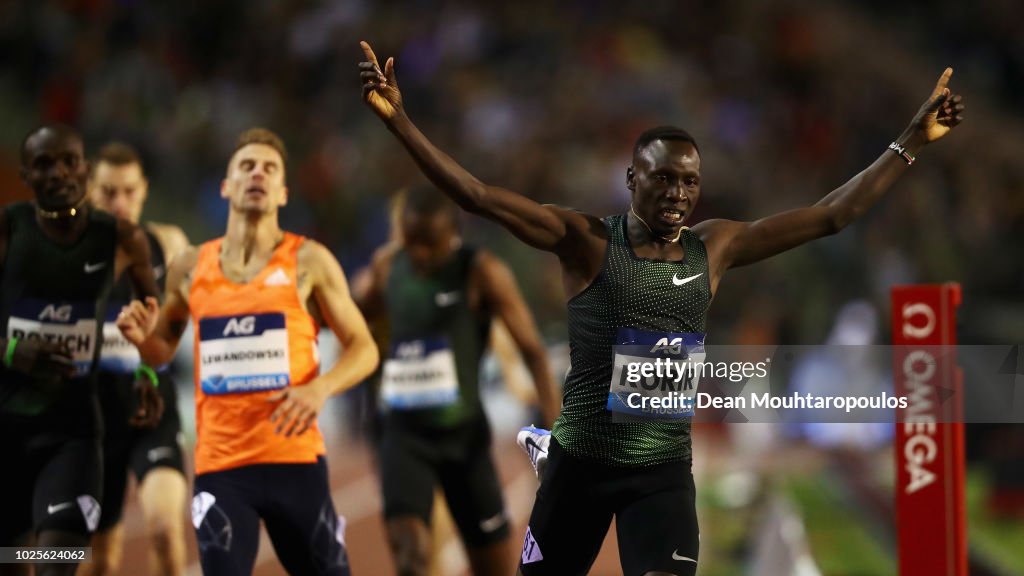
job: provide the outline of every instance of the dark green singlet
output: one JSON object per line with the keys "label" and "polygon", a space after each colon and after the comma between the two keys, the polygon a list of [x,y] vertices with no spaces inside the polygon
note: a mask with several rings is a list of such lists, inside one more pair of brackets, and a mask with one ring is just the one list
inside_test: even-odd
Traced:
{"label": "dark green singlet", "polygon": [[[455,251],[443,266],[428,276],[418,276],[407,253],[401,250],[394,256],[386,289],[386,302],[389,318],[391,341],[385,364],[381,387],[385,402],[390,406],[390,418],[404,424],[433,428],[451,428],[471,421],[484,415],[478,388],[480,361],[488,343],[490,317],[471,310],[467,300],[470,276],[476,253],[474,248],[462,247]],[[388,370],[402,371],[410,379],[429,378],[440,373],[437,366],[443,365],[446,357],[452,360],[457,381],[450,386],[456,390],[449,396],[424,396],[409,387],[406,395],[397,386],[389,389],[396,392],[389,401],[387,381]]]}
{"label": "dark green singlet", "polygon": [[711,296],[706,248],[700,238],[688,229],[683,231],[680,241],[684,249],[684,260],[675,262],[653,261],[637,257],[630,246],[626,233],[626,216],[618,215],[603,219],[609,237],[603,267],[597,278],[568,304],[568,322],[571,368],[565,380],[562,411],[553,428],[553,435],[564,449],[573,456],[616,466],[644,466],[691,459],[690,420],[674,421],[654,420],[614,422],[607,406],[613,369],[614,347],[624,329],[649,333],[699,334],[702,340]]}

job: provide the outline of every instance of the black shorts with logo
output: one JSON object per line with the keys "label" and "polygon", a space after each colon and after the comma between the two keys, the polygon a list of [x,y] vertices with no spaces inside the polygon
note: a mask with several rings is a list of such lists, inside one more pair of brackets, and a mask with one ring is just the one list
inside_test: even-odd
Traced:
{"label": "black shorts with logo", "polygon": [[599,551],[614,515],[616,523],[621,568],[624,576],[640,576],[649,571],[664,571],[680,576],[693,576],[696,572],[699,544],[694,485],[690,462],[682,461],[637,468],[615,467],[579,459],[570,455],[552,438],[546,467],[537,493],[521,555],[520,568],[524,576],[587,574]]}
{"label": "black shorts with logo", "polygon": [[221,576],[247,576],[252,574],[258,550],[261,519],[279,560],[287,573],[314,576],[350,576],[350,568],[343,535],[345,525],[344,518],[337,515],[331,498],[326,461],[322,455],[315,463],[279,464],[255,464],[196,476],[192,504],[192,520],[195,527],[203,573]]}
{"label": "black shorts with logo", "polygon": [[133,427],[128,423],[136,404],[132,390],[133,376],[100,372],[99,376],[98,393],[104,422],[103,459],[103,506],[98,530],[105,531],[117,524],[121,520],[129,470],[139,484],[152,469],[166,467],[184,474],[184,457],[181,442],[181,422],[178,410],[175,383],[166,375],[161,373],[159,377],[159,391],[164,403],[164,413],[156,427],[148,429]]}
{"label": "black shorts with logo", "polygon": [[434,501],[435,486],[441,485],[448,507],[467,547],[481,547],[503,540],[509,536],[509,525],[496,470],[491,455],[491,432],[486,418],[482,415],[456,428],[427,430],[409,426],[387,415],[380,443],[379,457],[381,470],[385,520],[408,515],[418,517],[430,526]]}
{"label": "black shorts with logo", "polygon": [[61,531],[83,536],[83,546],[97,526],[100,517],[101,475],[100,430],[97,424],[99,416],[95,398],[90,394],[69,394],[52,410],[37,416],[25,416],[0,413],[0,435],[4,440],[0,454],[5,469],[0,475],[0,494],[6,495],[0,519],[0,546],[24,545],[27,536],[45,531]]}

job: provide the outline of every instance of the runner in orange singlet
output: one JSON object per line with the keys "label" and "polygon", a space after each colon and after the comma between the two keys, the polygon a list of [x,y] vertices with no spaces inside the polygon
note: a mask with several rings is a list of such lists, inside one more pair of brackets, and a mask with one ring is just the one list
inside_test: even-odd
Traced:
{"label": "runner in orange singlet", "polygon": [[[157,319],[138,304],[124,310],[118,324],[131,342],[143,340],[142,328],[157,320],[155,332],[139,344],[142,357],[151,366],[170,361],[190,317],[194,325],[196,411],[197,417],[196,474],[192,513],[204,574],[251,575],[258,548],[260,520],[264,523],[282,565],[291,574],[346,575],[350,573],[343,538],[344,524],[335,513],[330,496],[323,439],[315,419],[329,397],[359,383],[376,368],[379,354],[363,318],[352,301],[343,271],[329,251],[318,243],[279,229],[277,212],[287,201],[284,146],[278,136],[264,129],[250,129],[241,135],[220,192],[230,205],[226,235],[190,251],[174,261],[168,273],[166,301]],[[345,350],[334,367],[320,377],[316,343],[320,318],[335,332]]]}

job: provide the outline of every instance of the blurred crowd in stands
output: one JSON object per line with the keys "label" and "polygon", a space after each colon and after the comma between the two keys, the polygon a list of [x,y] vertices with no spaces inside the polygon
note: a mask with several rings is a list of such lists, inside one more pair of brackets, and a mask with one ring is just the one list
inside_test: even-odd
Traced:
{"label": "blurred crowd in stands", "polygon": [[[420,177],[412,164],[360,100],[358,39],[369,40],[380,55],[393,55],[409,112],[426,133],[479,177],[538,199],[602,215],[624,211],[630,200],[624,182],[633,138],[650,125],[677,124],[693,132],[702,148],[703,194],[694,222],[707,217],[750,219],[816,201],[876,158],[900,134],[946,64],[955,67],[953,82],[970,106],[968,121],[954,137],[926,150],[882,205],[841,234],[742,271],[723,284],[710,317],[711,340],[729,342],[824,342],[840,305],[852,299],[868,299],[887,317],[888,287],[894,283],[960,281],[964,287],[962,342],[1012,342],[1023,324],[1024,259],[1016,257],[1024,215],[1024,123],[1017,107],[1024,77],[1024,40],[1013,23],[1024,21],[1024,5],[1014,2],[896,4],[879,2],[697,1],[655,0],[641,4],[599,1],[476,3],[462,1],[198,2],[157,3],[138,0],[42,0],[0,4],[0,186],[5,200],[28,196],[17,176],[18,148],[25,131],[43,121],[62,121],[83,129],[92,148],[111,137],[126,140],[142,149],[151,181],[151,202],[144,217],[178,223],[198,242],[219,233],[227,210],[218,194],[230,144],[242,128],[262,124],[282,133],[290,148],[290,201],[282,224],[328,244],[351,274],[366,263],[373,248],[387,238],[386,202],[390,194]],[[492,224],[470,217],[464,223],[469,240],[488,246],[510,260],[549,339],[564,339],[562,295],[555,262],[523,246]],[[877,341],[888,341],[887,322],[880,322]]]}

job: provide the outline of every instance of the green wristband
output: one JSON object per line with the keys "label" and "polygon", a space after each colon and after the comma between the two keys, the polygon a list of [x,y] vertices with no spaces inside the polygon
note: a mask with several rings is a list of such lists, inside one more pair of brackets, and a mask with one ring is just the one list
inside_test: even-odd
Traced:
{"label": "green wristband", "polygon": [[147,377],[154,388],[159,388],[159,380],[156,371],[152,368],[141,362],[134,373],[135,378],[138,379],[143,375]]}
{"label": "green wristband", "polygon": [[18,340],[18,337],[10,337],[8,341],[3,361],[5,366],[9,368],[13,361],[13,357]]}

